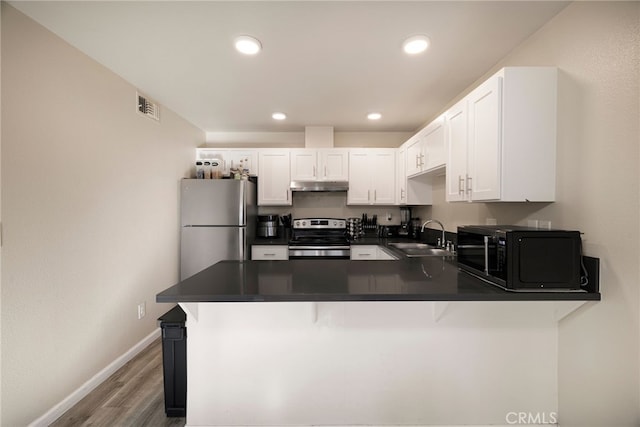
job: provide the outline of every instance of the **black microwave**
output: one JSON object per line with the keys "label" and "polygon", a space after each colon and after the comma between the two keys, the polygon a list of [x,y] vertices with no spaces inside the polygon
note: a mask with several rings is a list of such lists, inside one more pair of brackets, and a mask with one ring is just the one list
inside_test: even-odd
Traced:
{"label": "black microwave", "polygon": [[525,291],[580,290],[582,266],[581,239],[579,231],[553,230],[545,230],[521,226],[497,225],[495,226],[460,226],[457,230],[457,242],[458,246],[457,259],[460,268],[484,280],[508,290]]}

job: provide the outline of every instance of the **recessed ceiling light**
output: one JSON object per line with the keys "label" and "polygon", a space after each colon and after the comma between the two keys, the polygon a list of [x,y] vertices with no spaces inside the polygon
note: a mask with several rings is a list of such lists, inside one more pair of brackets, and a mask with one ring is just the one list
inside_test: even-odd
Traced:
{"label": "recessed ceiling light", "polygon": [[370,120],[379,120],[382,116],[381,114],[376,112],[372,112],[367,115],[367,118]]}
{"label": "recessed ceiling light", "polygon": [[408,54],[413,55],[424,52],[428,48],[430,44],[430,40],[427,36],[423,35],[418,35],[407,38],[403,43],[403,48],[404,52]]}
{"label": "recessed ceiling light", "polygon": [[286,114],[281,112],[276,112],[272,114],[272,118],[276,120],[285,120],[286,118]]}
{"label": "recessed ceiling light", "polygon": [[257,54],[262,48],[260,41],[250,36],[243,35],[235,38],[234,43],[235,48],[240,52],[244,54],[251,55]]}

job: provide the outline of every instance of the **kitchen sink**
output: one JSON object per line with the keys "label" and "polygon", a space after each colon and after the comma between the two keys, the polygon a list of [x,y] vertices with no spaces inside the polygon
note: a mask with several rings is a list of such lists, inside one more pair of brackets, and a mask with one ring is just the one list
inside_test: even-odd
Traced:
{"label": "kitchen sink", "polygon": [[438,256],[443,256],[452,255],[448,251],[427,244],[421,243],[412,243],[414,242],[407,243],[403,242],[401,243],[389,243],[389,247],[390,246],[394,247],[404,253],[408,257],[415,257]]}
{"label": "kitchen sink", "polygon": [[449,252],[443,249],[435,248],[424,248],[422,249],[401,249],[404,254],[408,257],[416,257],[437,256],[444,256],[451,255]]}
{"label": "kitchen sink", "polygon": [[412,249],[423,249],[434,248],[434,247],[427,244],[422,243],[410,242],[401,242],[403,243],[397,242],[399,243],[389,243],[389,246],[391,246],[401,250]]}

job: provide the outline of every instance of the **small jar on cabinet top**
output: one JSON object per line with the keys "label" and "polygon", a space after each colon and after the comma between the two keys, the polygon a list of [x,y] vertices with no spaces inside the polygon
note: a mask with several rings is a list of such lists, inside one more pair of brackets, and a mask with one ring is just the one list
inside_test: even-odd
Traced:
{"label": "small jar on cabinet top", "polygon": [[196,161],[196,179],[204,179],[204,171],[203,162],[199,161]]}

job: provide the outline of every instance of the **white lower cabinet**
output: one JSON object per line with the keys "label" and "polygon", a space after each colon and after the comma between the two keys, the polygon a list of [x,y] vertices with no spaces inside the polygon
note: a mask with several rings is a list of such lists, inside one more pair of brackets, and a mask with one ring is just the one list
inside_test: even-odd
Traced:
{"label": "white lower cabinet", "polygon": [[352,245],[350,251],[350,260],[377,260],[377,245]]}
{"label": "white lower cabinet", "polygon": [[251,260],[288,260],[288,245],[252,245],[251,250]]}
{"label": "white lower cabinet", "polygon": [[388,253],[378,245],[352,245],[350,259],[353,260],[396,260],[397,258]]}

